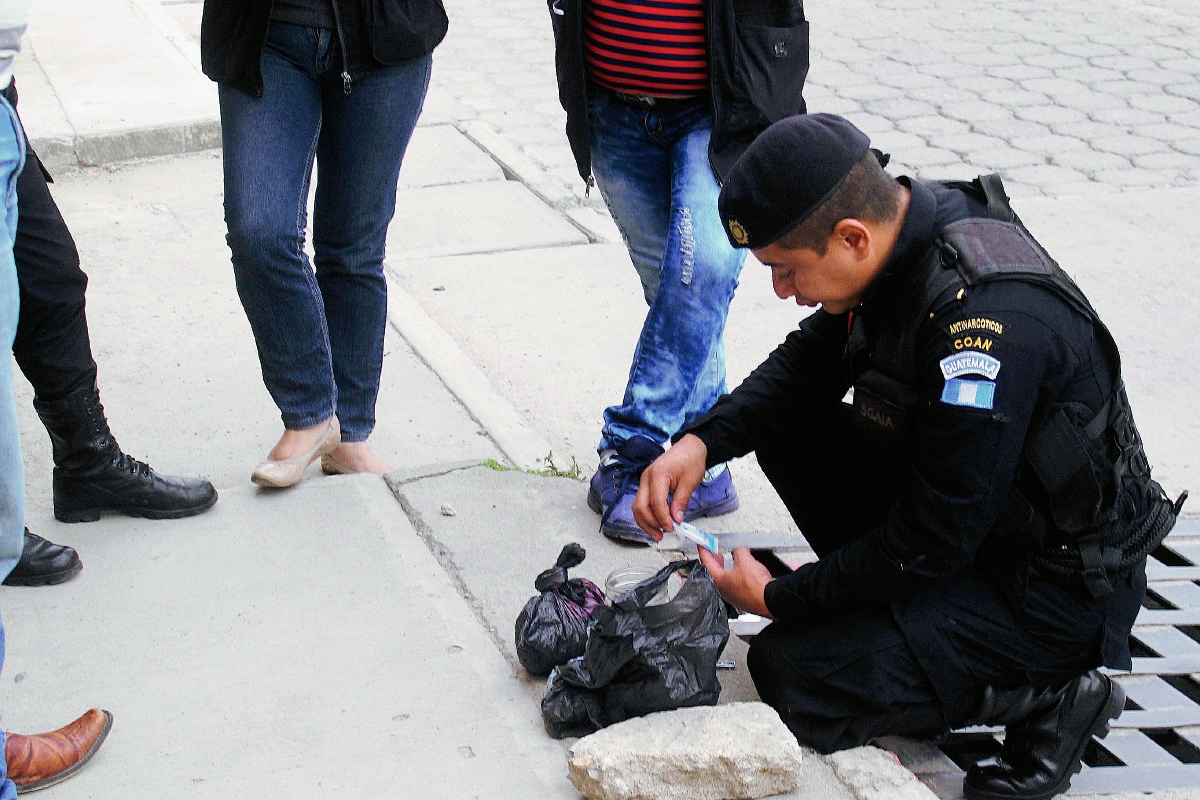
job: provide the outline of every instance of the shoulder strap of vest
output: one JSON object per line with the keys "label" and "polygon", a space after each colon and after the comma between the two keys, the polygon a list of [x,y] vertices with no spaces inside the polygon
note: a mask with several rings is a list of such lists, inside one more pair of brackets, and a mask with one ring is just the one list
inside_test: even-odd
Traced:
{"label": "shoulder strap of vest", "polygon": [[959,290],[995,280],[1019,280],[1045,287],[1091,320],[1112,362],[1115,378],[1120,374],[1119,356],[1110,334],[1081,290],[1025,228],[1012,210],[999,175],[985,175],[970,184],[980,188],[987,200],[989,216],[967,218],[948,225],[918,265],[909,291],[897,305],[876,344],[871,363],[875,368],[904,383],[915,384],[915,335],[924,321],[959,294]]}

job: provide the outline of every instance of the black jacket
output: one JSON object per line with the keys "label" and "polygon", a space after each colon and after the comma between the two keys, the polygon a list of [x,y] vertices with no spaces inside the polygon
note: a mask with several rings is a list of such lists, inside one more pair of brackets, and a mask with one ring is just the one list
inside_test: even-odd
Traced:
{"label": "black jacket", "polygon": [[[343,34],[361,46],[362,55],[374,63],[389,65],[423,56],[431,52],[444,38],[448,23],[441,0],[332,0]],[[272,4],[271,0],[205,0],[201,27],[201,56],[204,73],[213,80],[257,97],[262,95],[261,54],[266,39]]]}
{"label": "black jacket", "polygon": [[[905,470],[885,522],[874,530],[767,586],[765,601],[775,617],[786,621],[823,617],[850,609],[899,602],[920,586],[951,575],[973,563],[987,572],[1014,607],[1023,607],[1044,575],[1009,541],[996,534],[1012,486],[1026,486],[1029,497],[1038,497],[1026,465],[1028,433],[1053,408],[1066,407],[1085,421],[1107,408],[1118,374],[1104,334],[1090,317],[1046,287],[1018,279],[976,284],[922,318],[914,339],[916,410],[910,418]],[[893,254],[854,312],[856,319],[819,310],[807,318],[742,384],[684,432],[697,435],[707,445],[709,465],[721,463],[779,439],[808,416],[837,403],[870,367],[870,353],[913,288],[919,268],[945,227],[958,220],[987,216],[986,204],[963,187],[911,182],[912,199]],[[1081,585],[1073,591],[1083,608],[1093,608],[1106,619],[1102,658],[1109,666],[1128,666],[1127,635],[1140,603],[1144,556],[1105,597],[1093,600]],[[995,368],[989,382],[961,361],[965,356]],[[975,385],[969,394],[953,393],[950,378],[965,374]],[[867,341],[851,344],[851,329],[862,331]]]}
{"label": "black jacket", "polygon": [[[761,131],[778,120],[807,110],[802,94],[809,66],[809,30],[804,17],[802,0],[705,0],[711,100],[714,122],[709,151],[711,165],[719,181]],[[566,132],[581,176],[591,183],[591,163],[586,110],[587,86],[582,33],[582,0],[547,0],[554,32],[560,101],[567,114]]]}

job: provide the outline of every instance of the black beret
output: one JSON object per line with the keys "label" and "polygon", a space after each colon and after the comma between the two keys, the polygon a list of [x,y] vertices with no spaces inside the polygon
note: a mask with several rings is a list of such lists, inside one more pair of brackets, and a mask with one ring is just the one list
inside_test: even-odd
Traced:
{"label": "black beret", "polygon": [[728,237],[733,247],[757,249],[771,244],[809,217],[841,186],[852,168],[869,150],[870,138],[844,118],[829,114],[802,114],[783,119],[767,128],[735,163],[727,177],[719,197],[719,212]]}

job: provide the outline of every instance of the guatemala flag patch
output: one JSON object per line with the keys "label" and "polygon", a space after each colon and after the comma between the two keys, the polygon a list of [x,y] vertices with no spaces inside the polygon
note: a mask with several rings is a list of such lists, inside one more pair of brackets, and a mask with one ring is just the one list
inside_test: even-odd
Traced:
{"label": "guatemala flag patch", "polygon": [[995,384],[990,381],[951,379],[946,381],[941,398],[942,402],[951,405],[990,410],[994,407]]}

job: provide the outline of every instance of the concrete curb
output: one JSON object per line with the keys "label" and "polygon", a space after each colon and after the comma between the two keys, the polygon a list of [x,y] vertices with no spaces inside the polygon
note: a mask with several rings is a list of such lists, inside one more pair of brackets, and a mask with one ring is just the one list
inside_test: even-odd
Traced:
{"label": "concrete curb", "polygon": [[461,350],[453,340],[389,274],[388,282],[389,302],[389,322],[492,439],[507,459],[522,469],[543,469],[552,447],[527,421],[494,386],[486,376]]}
{"label": "concrete curb", "polygon": [[48,169],[56,170],[98,166],[139,158],[183,154],[221,147],[221,125],[219,119],[202,119],[176,125],[160,126],[73,137],[31,138],[30,143]]}

